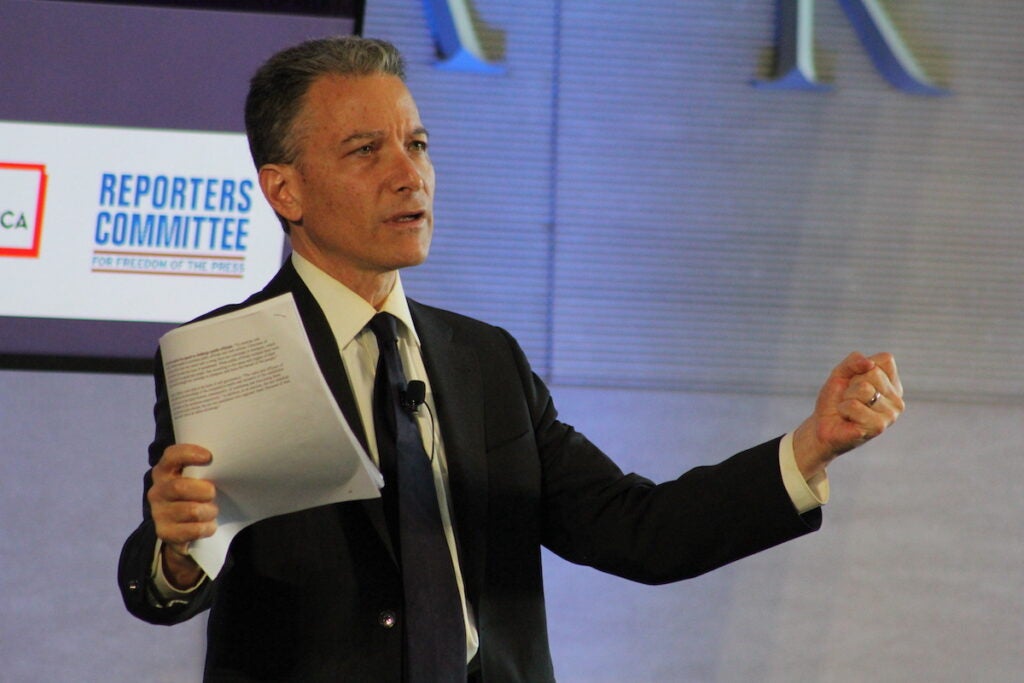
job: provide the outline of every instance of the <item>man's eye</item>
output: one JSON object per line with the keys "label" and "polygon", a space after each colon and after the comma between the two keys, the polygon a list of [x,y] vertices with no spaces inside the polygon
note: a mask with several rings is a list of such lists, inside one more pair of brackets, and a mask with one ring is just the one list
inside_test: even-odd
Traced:
{"label": "man's eye", "polygon": [[425,141],[421,141],[413,141],[410,146],[413,149],[417,151],[423,152],[427,151],[428,147],[428,143]]}

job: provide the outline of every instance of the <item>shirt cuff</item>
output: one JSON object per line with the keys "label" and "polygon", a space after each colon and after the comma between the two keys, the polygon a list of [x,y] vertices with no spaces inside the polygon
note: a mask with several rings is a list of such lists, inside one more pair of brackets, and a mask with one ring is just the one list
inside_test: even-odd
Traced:
{"label": "shirt cuff", "polygon": [[161,558],[163,542],[157,539],[151,573],[151,578],[156,600],[156,606],[163,607],[186,603],[195,591],[203,584],[207,577],[204,573],[194,586],[183,590],[177,588],[171,584],[164,574]]}
{"label": "shirt cuff", "polygon": [[805,480],[796,463],[793,448],[793,433],[787,433],[781,440],[779,448],[779,462],[784,486],[792,501],[795,508],[800,515],[822,506],[828,502],[830,494],[830,489],[827,474],[823,472],[809,479]]}

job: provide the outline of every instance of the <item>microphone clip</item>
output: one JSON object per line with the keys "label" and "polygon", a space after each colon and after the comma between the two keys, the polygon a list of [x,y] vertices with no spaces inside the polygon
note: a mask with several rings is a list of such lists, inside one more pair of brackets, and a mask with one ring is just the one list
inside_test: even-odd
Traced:
{"label": "microphone clip", "polygon": [[402,390],[399,397],[401,408],[410,415],[414,414],[418,411],[418,407],[425,403],[425,382],[418,380],[413,380],[408,382],[406,389]]}

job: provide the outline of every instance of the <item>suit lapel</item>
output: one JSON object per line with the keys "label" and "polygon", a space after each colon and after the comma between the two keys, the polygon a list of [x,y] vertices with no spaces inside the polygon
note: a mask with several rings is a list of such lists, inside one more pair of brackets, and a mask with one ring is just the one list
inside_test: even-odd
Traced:
{"label": "suit lapel", "polygon": [[470,602],[475,602],[482,584],[486,537],[484,532],[487,509],[487,467],[483,455],[486,451],[481,407],[484,398],[477,357],[473,347],[457,336],[449,326],[430,310],[410,300],[409,305],[421,343],[424,362],[430,383],[446,455],[450,496],[449,505],[452,511],[464,582]]}
{"label": "suit lapel", "polygon": [[[486,541],[487,489],[486,446],[481,407],[484,399],[477,356],[472,345],[454,333],[453,329],[429,309],[409,299],[409,305],[419,337],[436,408],[438,421],[444,442],[448,470],[450,501],[459,549],[461,566],[468,599],[475,604],[482,584]],[[335,338],[321,308],[294,269],[289,259],[266,288],[246,304],[290,292],[294,298],[315,357],[327,384],[356,437],[367,450],[367,438]],[[396,559],[380,498],[359,502],[392,558]]]}
{"label": "suit lapel", "polygon": [[[293,296],[316,360],[326,382],[350,428],[365,450],[369,453],[367,438],[335,337],[321,308],[288,259],[277,274],[261,293],[264,299],[290,292]],[[380,498],[355,502],[362,506],[393,560],[397,563]]]}

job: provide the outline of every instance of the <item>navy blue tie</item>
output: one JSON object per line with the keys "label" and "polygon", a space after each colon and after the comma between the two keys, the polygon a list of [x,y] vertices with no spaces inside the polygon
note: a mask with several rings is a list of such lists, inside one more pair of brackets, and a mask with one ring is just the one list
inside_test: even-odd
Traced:
{"label": "navy blue tie", "polygon": [[445,683],[466,680],[466,642],[463,611],[454,573],[452,558],[442,524],[430,460],[425,452],[414,414],[416,407],[402,402],[408,385],[397,348],[396,317],[379,312],[368,325],[376,336],[380,352],[374,388],[374,416],[379,455],[385,479],[384,503],[393,537],[397,534],[404,588],[403,679],[406,683]]}

